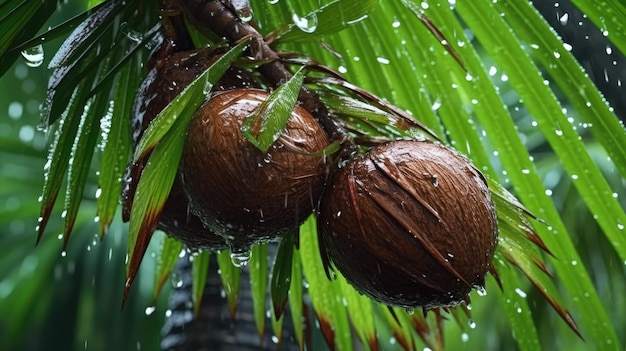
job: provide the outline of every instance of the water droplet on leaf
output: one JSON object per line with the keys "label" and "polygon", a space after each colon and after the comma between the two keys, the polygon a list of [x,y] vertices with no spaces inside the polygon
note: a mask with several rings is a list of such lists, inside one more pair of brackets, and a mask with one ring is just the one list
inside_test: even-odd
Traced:
{"label": "water droplet on leaf", "polygon": [[316,13],[311,13],[303,17],[301,17],[294,13],[292,17],[295,25],[301,30],[306,33],[313,33],[317,29],[318,23],[318,19]]}
{"label": "water droplet on leaf", "polygon": [[44,60],[44,53],[43,46],[40,44],[26,49],[20,52],[21,53],[26,62],[27,65],[31,67],[40,67]]}

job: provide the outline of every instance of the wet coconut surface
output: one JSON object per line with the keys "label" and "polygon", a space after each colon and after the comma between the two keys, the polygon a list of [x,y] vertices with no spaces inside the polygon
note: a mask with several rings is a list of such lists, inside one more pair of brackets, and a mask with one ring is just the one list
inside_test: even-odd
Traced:
{"label": "wet coconut surface", "polygon": [[310,155],[324,149],[329,143],[328,137],[316,120],[303,108],[296,106],[283,132],[267,153],[263,153],[241,135],[242,122],[270,95],[266,91],[254,89],[236,89],[215,95],[200,108],[190,123],[181,166],[182,183],[193,213],[199,217],[208,229],[226,238],[232,247],[246,247],[255,242],[272,239],[297,228],[312,211],[320,196],[326,176],[325,157]]}
{"label": "wet coconut surface", "polygon": [[[199,50],[190,50],[173,53],[160,58],[161,52],[157,50],[150,59],[150,70],[140,86],[133,105],[132,134],[132,145],[137,145],[143,133],[150,123],[168,104],[217,59],[220,55],[205,49]],[[179,180],[176,179],[164,208],[159,218],[158,228],[179,239],[192,249],[224,249],[228,247],[223,237],[211,232],[205,228],[200,220],[189,211],[189,205]],[[256,85],[254,78],[248,73],[232,66],[220,79],[215,86],[215,90],[228,90]],[[143,164],[134,163],[128,166],[122,198],[124,205],[124,217],[128,220],[139,176],[143,169]]]}
{"label": "wet coconut surface", "polygon": [[485,180],[482,175],[465,157],[442,145],[419,141],[395,141],[373,148],[362,157],[351,162],[334,175],[320,202],[318,221],[321,254],[327,265],[331,262],[357,290],[381,302],[395,306],[429,308],[455,305],[464,299],[473,287],[481,287],[493,256],[497,241],[496,215]]}

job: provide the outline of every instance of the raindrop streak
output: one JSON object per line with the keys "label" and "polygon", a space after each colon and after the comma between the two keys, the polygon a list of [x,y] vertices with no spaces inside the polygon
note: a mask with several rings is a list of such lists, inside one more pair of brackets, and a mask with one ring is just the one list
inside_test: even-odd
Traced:
{"label": "raindrop streak", "polygon": [[41,66],[44,60],[44,53],[43,46],[40,44],[26,49],[20,52],[21,53],[26,62],[26,65],[32,67],[37,67]]}
{"label": "raindrop streak", "polygon": [[292,17],[295,25],[301,30],[306,33],[313,33],[317,29],[318,23],[317,15],[315,13],[311,13],[303,17],[299,17],[295,12]]}
{"label": "raindrop streak", "polygon": [[247,250],[243,251],[232,251],[232,249],[230,255],[232,266],[239,267],[245,266],[248,264],[251,257],[251,251]]}

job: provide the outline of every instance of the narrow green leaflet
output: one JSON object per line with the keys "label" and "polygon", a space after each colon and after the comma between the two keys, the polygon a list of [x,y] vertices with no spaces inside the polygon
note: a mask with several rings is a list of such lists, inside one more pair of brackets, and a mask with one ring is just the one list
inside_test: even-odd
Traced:
{"label": "narrow green leaflet", "polygon": [[341,290],[336,281],[329,281],[327,277],[320,257],[315,218],[312,216],[306,220],[300,228],[300,250],[301,260],[304,274],[309,283],[308,293],[310,297],[320,325],[321,332],[329,345],[334,345],[337,350],[353,350],[351,333],[346,309],[341,298]]}
{"label": "narrow green leaflet", "polygon": [[308,320],[308,316],[305,317],[303,309],[303,286],[302,265],[299,252],[296,252],[293,256],[292,260],[291,281],[291,285],[289,289],[289,303],[293,325],[295,336],[300,350],[304,350],[304,327],[305,323],[304,318]]}
{"label": "narrow green leaflet", "polygon": [[[76,219],[89,173],[89,171],[101,128],[100,123],[101,119],[105,118],[108,113],[110,101],[108,94],[100,94],[87,101],[85,107],[75,142],[73,146],[69,164],[67,188],[64,206],[65,225],[64,234],[64,244],[66,246],[72,231]],[[100,68],[102,74],[111,62],[107,60]],[[112,88],[112,83],[108,83],[107,91]]]}
{"label": "narrow green leaflet", "polygon": [[503,284],[501,298],[503,308],[514,331],[515,338],[517,345],[521,351],[532,351],[541,349],[536,327],[532,318],[532,314],[526,298],[527,294],[519,288],[519,279],[514,270],[497,255],[494,260],[494,265]]}
{"label": "narrow green leaflet", "polygon": [[161,248],[157,256],[157,262],[155,272],[155,281],[153,295],[153,300],[156,300],[165,283],[169,279],[183,247],[182,243],[176,239],[166,235],[161,242]]}
{"label": "narrow green leaflet", "polygon": [[[499,10],[507,14],[508,21],[517,29],[515,33],[523,41],[532,46],[531,55],[540,61],[543,69],[549,73],[551,78],[567,97],[569,102],[576,108],[581,120],[592,125],[589,129],[594,136],[604,147],[607,153],[622,176],[626,178],[626,129],[609,109],[604,99],[591,80],[570,52],[565,48],[563,43],[552,31],[544,20],[536,12],[530,3],[515,1],[499,1],[494,6]],[[626,31],[626,27],[622,28]]]}
{"label": "narrow green leaflet", "polygon": [[150,124],[144,133],[136,149],[134,157],[135,161],[148,154],[170,129],[179,118],[184,115],[184,111],[195,111],[204,101],[208,93],[214,85],[221,77],[231,65],[234,60],[241,55],[250,40],[246,40],[234,47],[221,57],[204,72],[191,83],[171,102],[160,112]]}
{"label": "narrow green leaflet", "polygon": [[125,301],[140,264],[156,227],[159,216],[167,199],[177,173],[180,158],[182,154],[187,124],[180,120],[175,125],[155,147],[148,160],[138,184],[133,205],[131,211],[128,247],[129,262],[127,266],[127,278],[124,290],[124,301]]}
{"label": "narrow green leaflet", "polygon": [[230,250],[223,250],[218,253],[217,259],[220,271],[221,271],[220,275],[222,283],[226,296],[232,317],[235,316],[237,308],[237,300],[240,284],[240,268],[234,266],[232,263]]}
{"label": "narrow green leaflet", "polygon": [[70,156],[78,130],[85,103],[87,100],[88,94],[87,83],[83,82],[74,90],[74,97],[71,101],[67,109],[67,113],[60,124],[56,133],[55,140],[48,157],[48,161],[44,168],[46,173],[43,191],[41,198],[42,206],[37,230],[38,234],[38,243],[43,234],[55,203],[64,177],[68,168],[70,160]]}
{"label": "narrow green leaflet", "polygon": [[273,306],[274,314],[279,320],[282,316],[283,312],[287,302],[289,290],[291,283],[293,251],[296,237],[295,233],[287,233],[281,240],[276,254],[272,271],[270,290],[271,298]]}
{"label": "narrow green leaflet", "polygon": [[272,329],[278,341],[278,350],[282,350],[282,341],[283,323],[284,319],[277,317],[274,312],[274,309],[270,309],[271,313],[270,314]]}
{"label": "narrow green leaflet", "polygon": [[129,129],[133,98],[138,78],[138,71],[134,61],[124,66],[121,70],[114,87],[115,94],[113,102],[112,112],[108,117],[109,128],[107,133],[103,133],[104,150],[102,154],[101,164],[107,167],[101,167],[98,182],[99,187],[98,206],[97,214],[99,218],[100,230],[100,237],[103,238],[114,216],[118,206],[121,189],[121,178],[127,163],[130,147],[130,140]]}
{"label": "narrow green leaflet", "polygon": [[249,268],[250,280],[253,304],[253,312],[259,338],[262,340],[265,334],[266,308],[266,304],[268,277],[268,248],[267,244],[259,244],[252,247],[252,252],[249,264]]}
{"label": "narrow green leaflet", "polygon": [[571,0],[577,7],[584,12],[599,29],[604,32],[610,37],[612,43],[617,46],[622,53],[626,55],[626,26],[623,20],[626,16],[626,4],[621,0],[587,1],[589,0]]}
{"label": "narrow green leaflet", "polygon": [[[40,44],[48,42],[61,36],[72,30],[82,22],[89,15],[90,11],[92,11],[97,8],[95,7],[90,10],[83,12],[64,22],[50,29],[35,37],[10,49],[13,50],[21,50]],[[101,4],[98,6],[102,6],[102,2]]]}
{"label": "narrow green leaflet", "polygon": [[368,13],[378,5],[379,0],[366,0],[362,1],[340,0],[335,0],[304,16],[293,15],[294,24],[290,25],[286,31],[278,38],[282,42],[297,41],[318,40],[326,35],[338,32],[345,28],[366,18]]}
{"label": "narrow green leaflet", "polygon": [[371,350],[377,350],[379,345],[375,323],[374,312],[372,304],[372,300],[358,293],[346,280],[343,276],[339,275],[337,279],[341,289],[341,294],[345,299],[344,305],[346,304],[351,323],[363,344],[368,345]]}
{"label": "narrow green leaflet", "polygon": [[[46,22],[56,9],[56,3],[53,1],[45,1],[30,0],[26,1],[6,1],[2,3],[0,10],[0,75],[1,78],[21,54],[17,50],[9,51],[12,47],[31,38]],[[35,46],[37,49],[33,58],[32,56],[32,62],[27,60],[28,64],[41,64],[38,59],[43,59],[40,55],[39,46]]]}
{"label": "narrow green leaflet", "polygon": [[124,7],[123,2],[118,0],[115,0],[106,2],[91,13],[85,20],[80,23],[66,39],[64,43],[51,60],[49,66],[55,68],[70,65],[81,55],[93,45],[103,33],[105,33],[112,22],[112,18],[116,16]]}
{"label": "narrow green leaflet", "polygon": [[270,146],[279,138],[287,123],[297,102],[297,99],[304,79],[303,68],[300,68],[289,81],[282,85],[272,92],[268,98],[260,104],[258,108],[244,120],[242,127],[243,136],[263,152],[267,152]]}
{"label": "narrow green leaflet", "polygon": [[405,321],[407,320],[398,318],[397,313],[391,308],[382,304],[376,304],[378,311],[382,316],[386,323],[390,328],[393,336],[396,342],[401,345],[404,350],[417,350],[415,346],[415,333],[412,327],[406,323],[401,323],[401,321]]}
{"label": "narrow green leaflet", "polygon": [[196,316],[199,314],[208,274],[211,251],[202,251],[192,256],[192,298],[194,306],[194,313]]}

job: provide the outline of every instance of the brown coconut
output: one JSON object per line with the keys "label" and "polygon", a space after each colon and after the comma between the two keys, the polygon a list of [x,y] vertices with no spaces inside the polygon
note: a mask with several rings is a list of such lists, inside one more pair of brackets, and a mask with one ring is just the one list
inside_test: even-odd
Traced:
{"label": "brown coconut", "polygon": [[327,266],[331,262],[357,290],[383,303],[410,308],[418,307],[429,308],[456,305],[464,299],[473,287],[482,287],[496,247],[498,233],[494,206],[484,177],[464,156],[442,145],[419,141],[394,141],[371,149],[364,156],[349,163],[335,175],[320,202],[318,221],[321,254]]}
{"label": "brown coconut", "polygon": [[269,92],[255,89],[237,89],[217,94],[200,108],[190,123],[181,166],[181,179],[193,213],[199,217],[208,229],[226,238],[231,246],[244,248],[256,242],[269,240],[296,229],[312,212],[322,191],[326,176],[325,157],[316,154],[329,145],[329,138],[316,120],[302,107],[296,106],[282,134],[267,152],[262,152],[243,136],[241,130],[243,121],[269,97]]}

